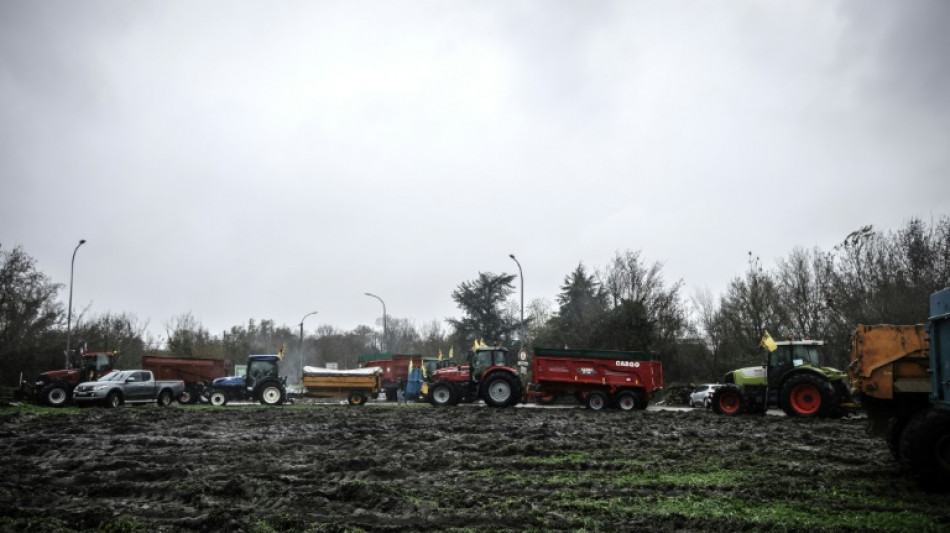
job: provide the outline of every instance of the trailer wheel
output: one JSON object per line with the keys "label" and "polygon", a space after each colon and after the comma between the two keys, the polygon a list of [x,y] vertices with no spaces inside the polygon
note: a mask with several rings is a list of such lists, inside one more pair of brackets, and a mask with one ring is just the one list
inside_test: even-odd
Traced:
{"label": "trailer wheel", "polygon": [[212,392],[209,398],[209,403],[213,406],[222,406],[226,405],[227,401],[227,396],[224,392],[220,391]]}
{"label": "trailer wheel", "polygon": [[282,403],[283,395],[279,387],[275,385],[266,385],[259,394],[259,400],[262,405],[278,405]]}
{"label": "trailer wheel", "polygon": [[348,396],[348,404],[355,406],[362,406],[367,402],[367,398],[361,392],[357,391],[352,391]]}
{"label": "trailer wheel", "polygon": [[810,374],[798,374],[791,377],[782,385],[779,396],[784,411],[788,417],[803,417],[807,418],[823,416],[835,410],[837,404],[833,386],[828,382],[819,376]]}
{"label": "trailer wheel", "polygon": [[639,400],[634,393],[627,391],[619,394],[617,398],[617,408],[623,411],[631,411],[638,408]]}
{"label": "trailer wheel", "polygon": [[157,399],[157,403],[159,406],[166,407],[170,405],[173,401],[173,396],[170,390],[164,390],[160,392],[160,393]]}
{"label": "trailer wheel", "polygon": [[107,408],[117,408],[122,405],[123,401],[121,394],[119,392],[113,391],[107,396],[105,404]]}
{"label": "trailer wheel", "polygon": [[745,401],[741,389],[734,385],[724,385],[716,390],[713,394],[711,401],[711,407],[714,413],[721,415],[732,416],[736,416],[743,413],[745,406]]}
{"label": "trailer wheel", "polygon": [[606,394],[600,391],[593,391],[588,394],[587,399],[587,407],[592,410],[599,411],[605,409],[607,405],[607,398]]}
{"label": "trailer wheel", "polygon": [[436,407],[442,407],[457,404],[456,398],[457,394],[451,385],[444,383],[437,383],[432,385],[431,384],[429,398],[431,404]]}
{"label": "trailer wheel", "polygon": [[46,405],[53,407],[63,407],[68,401],[69,397],[67,389],[64,385],[57,383],[51,383],[44,387],[41,392],[41,398]]}
{"label": "trailer wheel", "polygon": [[913,474],[924,489],[933,492],[950,492],[950,415],[930,408],[915,415],[907,424],[902,434],[899,448],[901,464]]}
{"label": "trailer wheel", "polygon": [[483,399],[489,406],[503,408],[515,404],[518,400],[516,392],[519,388],[519,384],[516,378],[507,372],[501,373],[496,372],[488,377],[482,388],[483,392]]}

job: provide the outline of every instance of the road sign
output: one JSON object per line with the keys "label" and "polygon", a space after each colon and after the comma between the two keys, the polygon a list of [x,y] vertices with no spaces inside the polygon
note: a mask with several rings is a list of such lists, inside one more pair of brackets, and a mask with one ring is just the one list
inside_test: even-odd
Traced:
{"label": "road sign", "polygon": [[518,355],[519,359],[522,361],[527,361],[527,353],[525,350],[521,350]]}

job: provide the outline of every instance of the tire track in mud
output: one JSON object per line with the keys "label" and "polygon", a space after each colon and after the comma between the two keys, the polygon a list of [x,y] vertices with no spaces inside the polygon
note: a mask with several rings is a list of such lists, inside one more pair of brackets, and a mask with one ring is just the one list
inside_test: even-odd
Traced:
{"label": "tire track in mud", "polygon": [[[662,503],[687,497],[714,502],[735,500],[808,507],[818,501],[815,490],[869,491],[873,497],[897,484],[908,490],[881,442],[864,436],[863,420],[796,420],[777,417],[719,418],[705,411],[589,412],[583,409],[404,408],[374,405],[361,408],[326,406],[195,408],[134,407],[111,410],[88,409],[75,414],[23,415],[0,410],[0,525],[57,519],[73,530],[93,530],[128,516],[151,531],[246,531],[263,522],[277,531],[341,531],[347,528],[381,531],[474,529],[479,530],[567,530],[580,528],[610,530],[768,530],[770,525],[729,518],[660,512]],[[827,502],[830,509],[861,510],[862,506],[840,499]],[[950,524],[950,511],[939,511],[934,518]]]}

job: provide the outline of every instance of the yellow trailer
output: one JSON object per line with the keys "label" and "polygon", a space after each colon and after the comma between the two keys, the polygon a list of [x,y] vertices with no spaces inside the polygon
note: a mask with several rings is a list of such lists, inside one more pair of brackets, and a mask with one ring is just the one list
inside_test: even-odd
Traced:
{"label": "yellow trailer", "polygon": [[303,370],[303,395],[307,397],[324,398],[345,397],[350,405],[364,405],[369,399],[378,396],[382,389],[382,370],[376,367],[348,370],[337,370],[318,367],[305,366]]}

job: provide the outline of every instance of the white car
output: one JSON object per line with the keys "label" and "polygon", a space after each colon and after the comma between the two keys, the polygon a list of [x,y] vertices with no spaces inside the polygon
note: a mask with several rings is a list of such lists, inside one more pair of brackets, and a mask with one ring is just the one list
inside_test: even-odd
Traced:
{"label": "white car", "polygon": [[691,407],[704,407],[708,408],[710,405],[712,396],[716,389],[722,386],[719,384],[703,384],[696,387],[690,396],[689,403]]}

